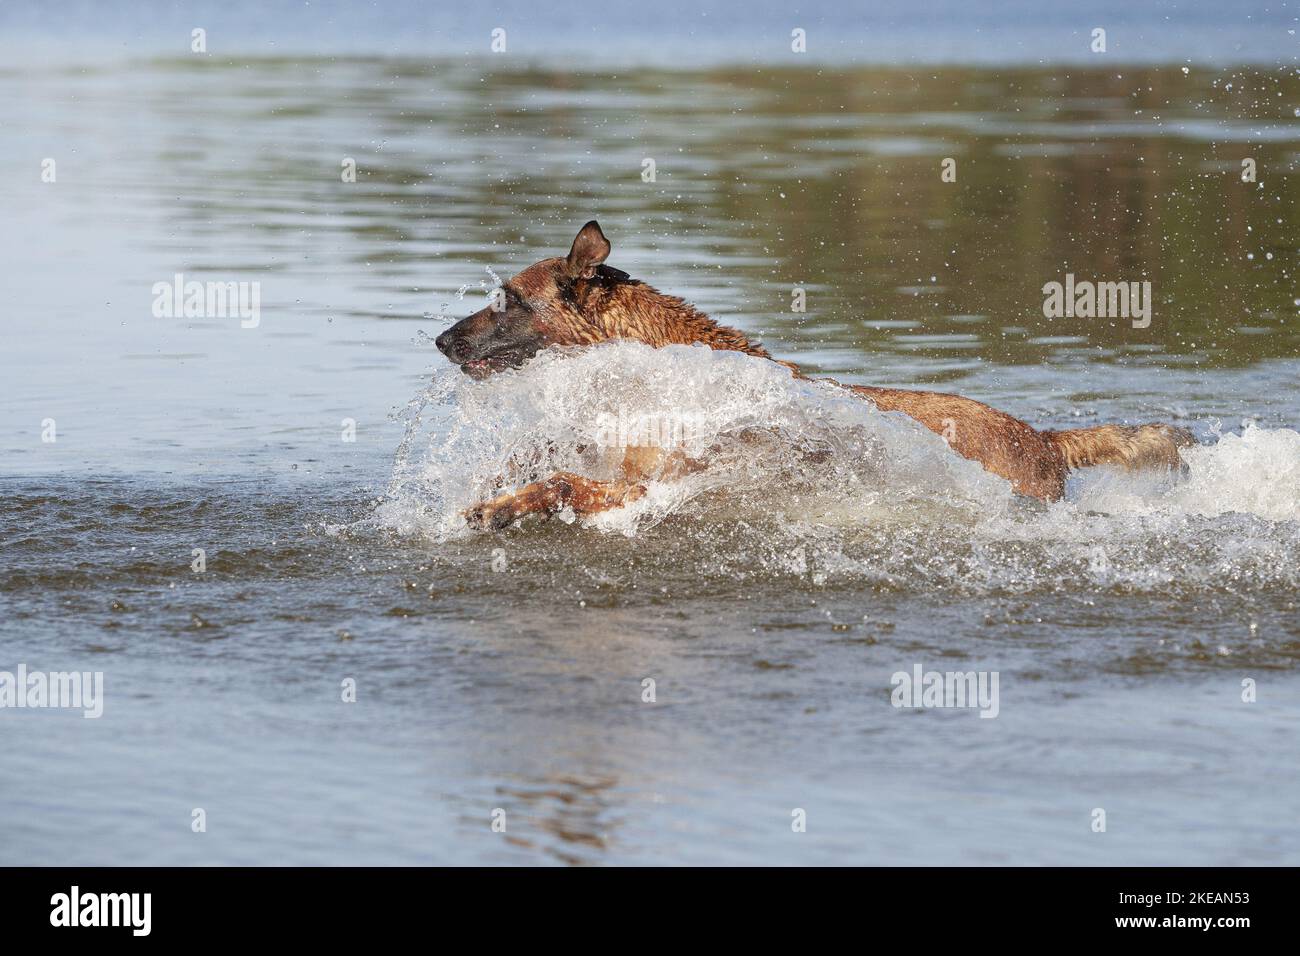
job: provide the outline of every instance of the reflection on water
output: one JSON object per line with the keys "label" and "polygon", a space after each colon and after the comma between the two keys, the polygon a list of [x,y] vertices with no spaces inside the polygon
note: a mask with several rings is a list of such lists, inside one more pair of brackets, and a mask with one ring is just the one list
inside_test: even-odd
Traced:
{"label": "reflection on water", "polygon": [[[1294,863],[1294,727],[1300,390],[1294,250],[1299,81],[1291,69],[1178,67],[564,69],[464,59],[210,58],[0,71],[0,155],[17,170],[57,158],[58,180],[0,179],[7,286],[0,592],[0,664],[105,669],[109,704],[101,723],[34,714],[0,721],[10,772],[0,778],[0,816],[13,825],[0,862],[26,862],[61,845],[67,862],[299,862]],[[566,249],[576,225],[597,216],[615,245],[610,263],[696,303],[812,371],[875,384],[942,384],[1049,426],[1167,418],[1191,427],[1202,441],[1177,487],[1082,475],[1060,507],[1027,506],[915,429],[780,386],[739,364],[729,393],[699,357],[612,350],[586,366],[552,364],[472,393],[419,338],[476,309],[495,278]],[[598,530],[554,522],[492,538],[451,535],[439,523],[533,410],[559,435],[609,396],[563,371],[581,367],[599,383],[638,368],[724,430],[751,413],[810,430],[842,455],[819,474],[766,457],[740,460],[723,487]],[[889,675],[918,663],[1002,672],[1000,718],[893,711]],[[1153,283],[1153,321],[1043,318],[1043,284],[1065,278]],[[262,320],[154,318],[150,289],[174,277],[261,282]],[[405,403],[431,397],[425,427],[390,485]],[[219,824],[200,843],[166,835],[205,800]],[[1090,841],[1085,814],[1101,800],[1134,825]],[[356,707],[337,703],[339,680],[358,679]],[[1242,679],[1260,681],[1259,704],[1241,703]],[[808,810],[809,832],[791,834],[791,808]]]}
{"label": "reflection on water", "polygon": [[[140,63],[112,72],[73,70],[5,77],[24,102],[6,104],[19,134],[9,153],[49,142],[48,110],[68,118],[53,142],[79,146],[60,186],[135,207],[145,219],[120,223],[115,239],[161,252],[181,271],[316,276],[343,269],[356,276],[351,302],[330,302],[333,314],[419,319],[436,299],[459,313],[446,295],[488,264],[502,269],[552,252],[589,212],[610,223],[619,260],[687,289],[729,318],[810,345],[832,337],[838,349],[916,351],[930,358],[1039,363],[1057,352],[1042,336],[1080,336],[1096,349],[1191,354],[1230,364],[1295,352],[1296,340],[1283,323],[1296,312],[1288,276],[1293,256],[1297,78],[1294,72],[1197,68],[944,70],[877,69],[572,73],[452,61],[374,60],[188,61]],[[1042,319],[1040,285],[1067,272],[1154,282],[1161,319],[1141,337],[1116,323],[1055,324]],[[790,318],[789,287],[810,287],[810,315]],[[357,183],[341,183],[340,164],[346,156],[357,160]],[[957,183],[941,182],[940,160],[957,159]],[[1245,158],[1255,160],[1258,182],[1240,182]],[[656,182],[641,181],[646,157],[656,159]],[[904,329],[925,330],[935,343],[915,343]]]}
{"label": "reflection on water", "polygon": [[[525,822],[525,826],[544,833],[553,839],[543,841],[544,850],[561,862],[571,864],[601,861],[601,852],[607,848],[608,835],[613,827],[608,821],[611,805],[604,793],[617,783],[612,779],[584,780],[562,775],[527,786],[501,786],[496,789],[504,801],[521,809],[517,813]],[[526,838],[510,837],[511,841],[526,849],[534,849],[535,844]]]}
{"label": "reflection on water", "polygon": [[[1294,72],[1256,69],[723,69],[621,73],[499,68],[495,62],[352,59],[227,61],[218,58],[4,73],[5,154],[16,162],[53,153],[60,163],[58,184],[12,179],[0,184],[14,225],[2,241],[14,278],[12,407],[23,428],[6,444],[19,465],[36,469],[29,428],[95,383],[99,399],[75,404],[79,460],[119,469],[124,451],[191,467],[197,442],[216,455],[248,454],[248,463],[340,450],[320,429],[348,414],[375,430],[437,354],[411,347],[416,330],[435,333],[471,309],[498,276],[565,249],[576,224],[597,215],[614,243],[613,263],[764,339],[773,351],[847,380],[956,387],[1034,418],[1254,417],[1271,424],[1295,423],[1289,382],[1297,352],[1294,181],[1300,83]],[[157,320],[148,311],[153,283],[187,278],[261,282],[262,328],[235,334],[235,319]],[[1155,316],[1145,330],[1124,319],[1044,319],[1042,286],[1070,274],[1081,280],[1152,283]],[[1252,370],[1229,387],[1206,386],[1207,369]],[[794,288],[806,290],[807,312],[792,312]],[[940,179],[943,159],[956,160],[956,182]],[[1257,181],[1242,182],[1242,160],[1254,161]],[[356,161],[356,183],[342,181],[345,161]],[[655,182],[642,181],[645,159],[655,160]]]}

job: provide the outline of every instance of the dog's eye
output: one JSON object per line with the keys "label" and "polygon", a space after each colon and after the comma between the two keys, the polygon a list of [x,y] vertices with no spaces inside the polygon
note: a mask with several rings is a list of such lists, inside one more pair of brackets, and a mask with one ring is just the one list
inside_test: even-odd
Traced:
{"label": "dog's eye", "polygon": [[531,304],[516,293],[512,291],[507,291],[507,306],[509,309],[522,310],[530,313],[536,311]]}

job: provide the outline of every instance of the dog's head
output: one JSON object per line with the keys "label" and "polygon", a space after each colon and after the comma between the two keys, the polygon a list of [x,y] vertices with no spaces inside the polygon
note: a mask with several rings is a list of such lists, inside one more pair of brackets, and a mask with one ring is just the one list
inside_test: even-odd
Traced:
{"label": "dog's head", "polygon": [[626,274],[602,265],[612,248],[594,219],[581,227],[567,256],[544,259],[505,282],[487,307],[453,325],[436,339],[437,348],[451,361],[472,377],[482,378],[503,369],[521,367],[539,351],[553,345],[593,344],[608,337],[594,312],[596,303],[612,286],[628,278]]}

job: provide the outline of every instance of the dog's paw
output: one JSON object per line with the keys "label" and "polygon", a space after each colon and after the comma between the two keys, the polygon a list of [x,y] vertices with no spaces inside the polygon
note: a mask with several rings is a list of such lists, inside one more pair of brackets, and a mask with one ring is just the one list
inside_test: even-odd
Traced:
{"label": "dog's paw", "polygon": [[482,530],[484,526],[484,507],[481,505],[461,512],[468,528],[472,530]]}
{"label": "dog's paw", "polygon": [[511,524],[515,519],[515,515],[508,502],[499,503],[495,502],[484,502],[463,512],[468,527],[472,530],[502,530]]}

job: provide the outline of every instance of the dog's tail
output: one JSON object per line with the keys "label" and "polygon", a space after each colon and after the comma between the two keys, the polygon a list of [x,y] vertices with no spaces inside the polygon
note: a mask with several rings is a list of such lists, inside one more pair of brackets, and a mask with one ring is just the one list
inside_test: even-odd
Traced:
{"label": "dog's tail", "polygon": [[1140,426],[1105,425],[1087,428],[1042,432],[1061,454],[1068,467],[1072,469],[1097,465],[1118,465],[1127,469],[1152,469],[1163,468],[1182,471],[1185,467],[1178,449],[1196,444],[1189,430],[1165,424],[1149,424]]}

